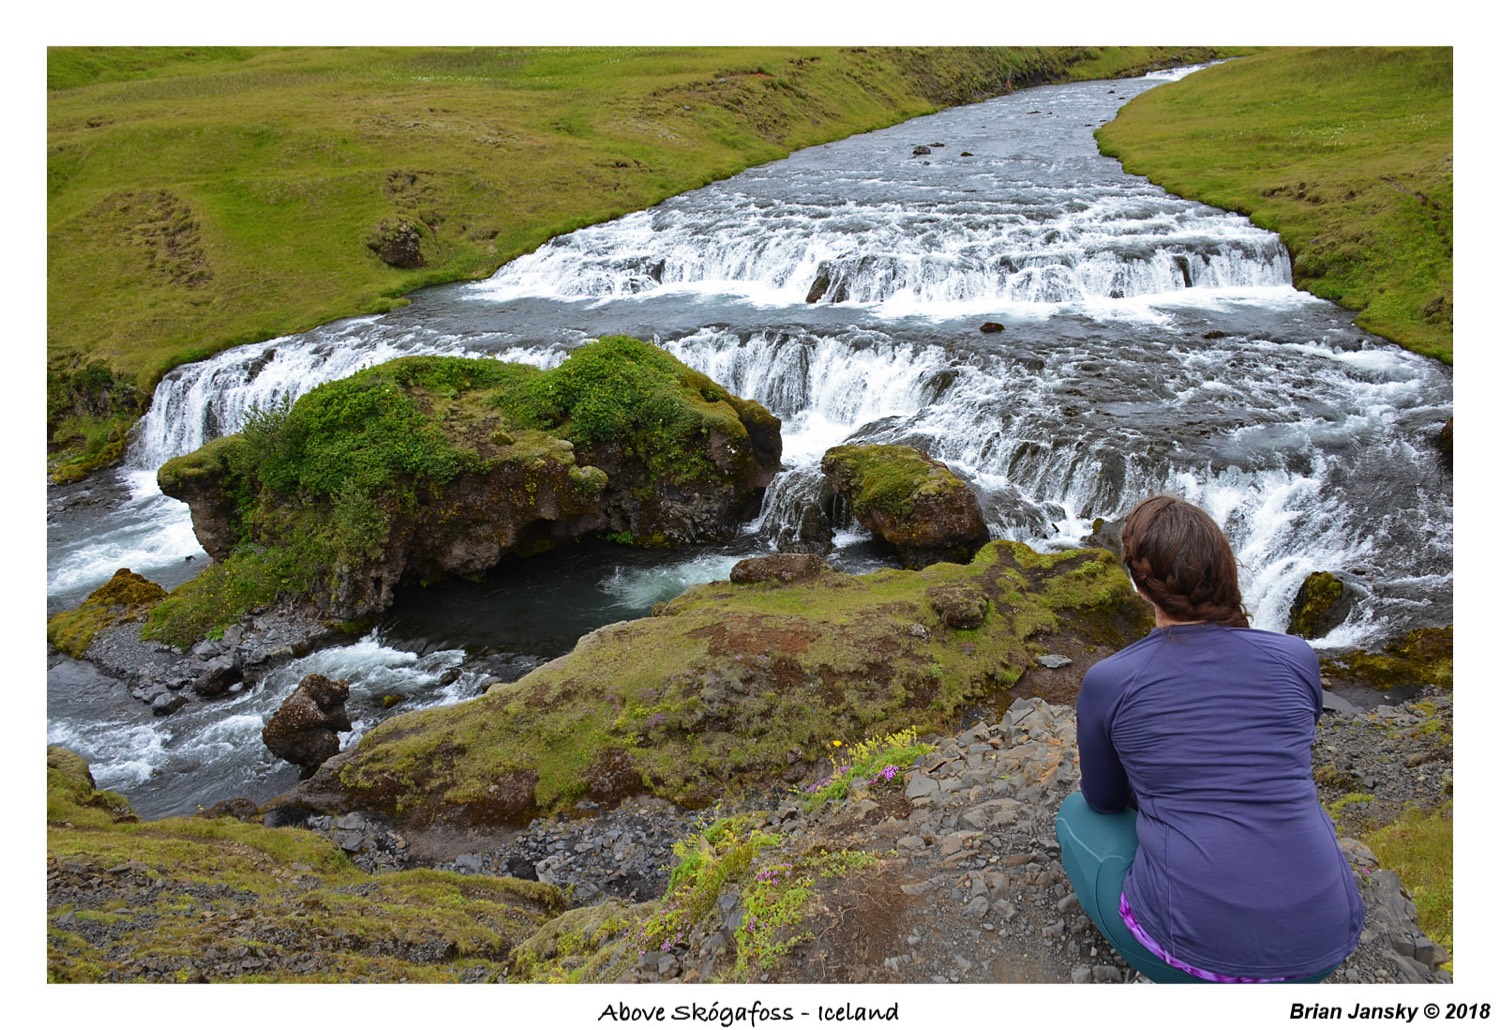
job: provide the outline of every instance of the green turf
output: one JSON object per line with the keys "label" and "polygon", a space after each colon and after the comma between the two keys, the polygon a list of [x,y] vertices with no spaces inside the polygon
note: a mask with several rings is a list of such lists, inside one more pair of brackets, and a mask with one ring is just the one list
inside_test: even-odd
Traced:
{"label": "green turf", "polygon": [[1453,362],[1453,85],[1451,48],[1278,48],[1219,65],[1139,96],[1097,134],[1104,152],[1120,157],[1127,171],[1146,175],[1170,191],[1248,214],[1257,224],[1280,233],[1293,256],[1297,285],[1356,311],[1359,325],[1414,351]]}

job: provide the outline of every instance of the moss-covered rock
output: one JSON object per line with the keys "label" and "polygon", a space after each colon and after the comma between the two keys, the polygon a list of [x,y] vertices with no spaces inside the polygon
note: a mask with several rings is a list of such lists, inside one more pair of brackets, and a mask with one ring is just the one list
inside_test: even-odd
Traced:
{"label": "moss-covered rock", "polygon": [[442,982],[501,979],[514,947],[563,911],[563,897],[556,888],[534,882],[424,870],[368,875],[356,868],[334,842],[305,830],[268,828],[231,818],[193,818],[135,822],[122,798],[95,790],[84,760],[62,749],[48,748],[47,975],[50,982]]}
{"label": "moss-covered rock", "polygon": [[627,337],[607,337],[579,348],[552,371],[485,359],[421,357],[399,359],[313,390],[288,410],[257,413],[240,433],[164,464],[157,476],[163,492],[189,503],[200,542],[224,567],[179,589],[153,620],[153,633],[183,644],[257,604],[288,597],[308,599],[325,618],[358,619],[390,605],[398,584],[482,573],[508,556],[524,556],[591,534],[651,546],[724,539],[753,513],[780,460],[779,420],[756,402],[737,398],[658,348]]}
{"label": "moss-covered rock", "polygon": [[1341,579],[1333,572],[1317,571],[1306,577],[1292,603],[1287,632],[1308,639],[1313,639],[1325,636],[1344,621],[1352,608],[1353,596]]}
{"label": "moss-covered rock", "polygon": [[[915,725],[921,730],[949,728],[970,705],[1000,702],[1042,649],[1038,637],[1117,647],[1146,633],[1151,621],[1116,562],[1104,551],[1039,554],[1021,544],[999,541],[984,548],[969,565],[941,563],[916,572],[892,570],[858,577],[832,571],[804,580],[705,584],[658,608],[652,618],[608,626],[583,638],[573,652],[471,702],[392,717],[277,803],[322,811],[373,809],[408,823],[498,824],[619,794],[622,783],[685,804],[702,805],[822,755],[829,740],[874,735]],[[961,612],[983,611],[978,628],[957,628],[939,608]]]}
{"label": "moss-covered rock", "polygon": [[853,444],[833,448],[825,453],[820,466],[838,495],[848,501],[856,519],[891,546],[909,569],[939,561],[966,561],[991,537],[975,497],[969,487],[946,466],[913,447],[902,445]]}
{"label": "moss-covered rock", "polygon": [[47,637],[49,644],[58,650],[81,658],[96,634],[109,626],[123,622],[144,620],[154,606],[167,596],[166,589],[123,567],[107,582],[92,592],[78,608],[52,615],[47,624]]}

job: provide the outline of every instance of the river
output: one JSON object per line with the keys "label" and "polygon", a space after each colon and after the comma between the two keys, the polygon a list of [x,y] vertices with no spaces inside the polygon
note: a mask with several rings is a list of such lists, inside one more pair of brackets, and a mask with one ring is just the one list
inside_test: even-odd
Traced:
{"label": "river", "polygon": [[[123,791],[147,816],[179,812],[235,794],[262,800],[295,781],[295,773],[263,751],[258,730],[302,671],[328,671],[350,679],[357,699],[399,688],[418,704],[450,703],[568,649],[583,631],[638,614],[693,582],[725,577],[734,560],[784,543],[819,488],[818,459],[827,447],[850,440],[917,444],[972,481],[993,533],[1051,550],[1076,545],[1097,517],[1118,518],[1142,495],[1169,490],[1205,507],[1224,525],[1242,565],[1242,586],[1257,627],[1283,629],[1297,588],[1310,571],[1338,571],[1361,595],[1352,617],[1315,647],[1372,645],[1408,627],[1452,622],[1452,484],[1433,443],[1452,411],[1452,371],[1358,329],[1347,312],[1292,288],[1289,257],[1278,239],[1239,216],[1171,196],[1099,155],[1091,134],[1128,99],[1176,74],[1038,88],[810,149],[617,220],[560,237],[482,281],[422,290],[408,307],[228,351],[164,377],[121,471],[49,492],[48,611],[71,607],[123,565],[171,587],[204,567],[184,506],[155,490],[155,468],[238,426],[245,413],[403,353],[481,354],[550,367],[585,339],[616,332],[653,340],[739,394],[760,400],[783,420],[786,470],[771,487],[761,515],[733,545],[668,555],[599,547],[511,566],[485,582],[408,593],[373,635],[318,654],[221,704],[199,701],[162,720],[78,663],[56,663],[49,675],[49,738],[89,757],[101,786]],[[880,563],[857,530],[838,536],[833,561],[856,572]],[[372,703],[350,739],[381,716]]]}

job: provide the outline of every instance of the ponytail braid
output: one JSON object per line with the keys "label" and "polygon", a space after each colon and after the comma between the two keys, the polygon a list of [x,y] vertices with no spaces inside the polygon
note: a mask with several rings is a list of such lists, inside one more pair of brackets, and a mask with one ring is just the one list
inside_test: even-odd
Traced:
{"label": "ponytail braid", "polygon": [[1127,516],[1121,532],[1125,565],[1138,590],[1174,622],[1208,622],[1241,627],[1250,625],[1238,587],[1237,564],[1224,533],[1205,511],[1177,498],[1157,494],[1138,503]]}

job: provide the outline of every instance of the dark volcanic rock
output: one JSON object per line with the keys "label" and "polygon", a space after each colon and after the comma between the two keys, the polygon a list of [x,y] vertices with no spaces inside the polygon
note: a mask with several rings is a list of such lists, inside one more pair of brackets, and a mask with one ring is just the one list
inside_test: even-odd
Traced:
{"label": "dark volcanic rock", "polygon": [[375,233],[367,242],[367,246],[385,263],[395,268],[410,269],[420,267],[426,263],[421,250],[422,237],[419,228],[403,221],[393,225],[382,223]]}
{"label": "dark volcanic rock", "polygon": [[262,730],[262,740],[272,753],[300,767],[306,777],[339,751],[338,732],[352,729],[345,707],[350,692],[347,681],[332,681],[318,674],[310,674],[303,679]]}

